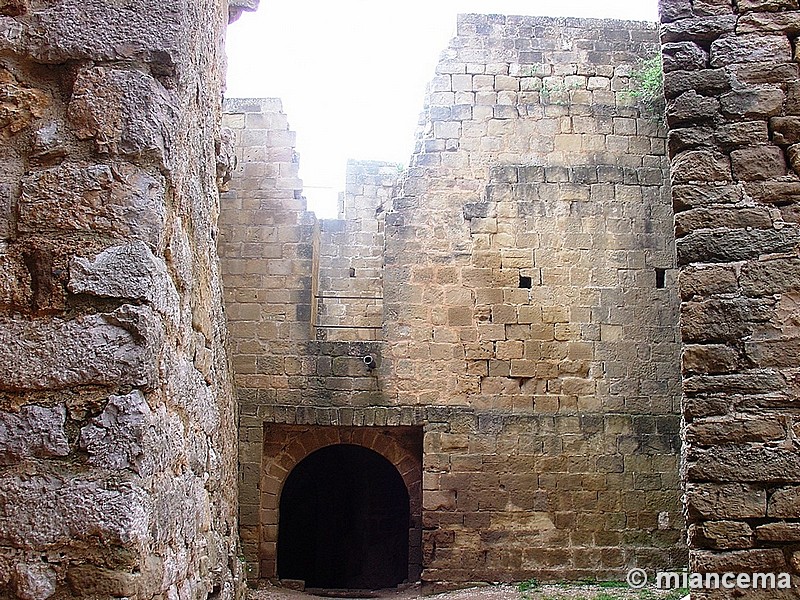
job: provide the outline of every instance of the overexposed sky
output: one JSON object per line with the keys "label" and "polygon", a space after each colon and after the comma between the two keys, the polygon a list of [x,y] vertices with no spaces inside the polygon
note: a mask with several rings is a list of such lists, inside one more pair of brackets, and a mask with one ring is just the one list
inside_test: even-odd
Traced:
{"label": "overexposed sky", "polygon": [[657,0],[398,0],[262,0],[257,13],[244,13],[227,31],[228,76],[226,97],[280,97],[292,129],[297,132],[297,150],[300,156],[300,173],[310,208],[323,218],[335,217],[336,196],[344,187],[345,164],[348,158],[391,161],[406,165],[411,155],[417,120],[423,105],[426,83],[432,78],[439,56],[454,34],[457,13],[489,13],[631,19],[657,21]]}

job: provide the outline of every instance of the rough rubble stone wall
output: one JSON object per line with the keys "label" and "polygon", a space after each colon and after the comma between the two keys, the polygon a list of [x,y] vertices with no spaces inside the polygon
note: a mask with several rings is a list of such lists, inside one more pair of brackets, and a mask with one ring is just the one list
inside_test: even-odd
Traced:
{"label": "rough rubble stone wall", "polygon": [[697,571],[799,571],[800,559],[797,530],[800,459],[796,437],[800,334],[798,330],[798,266],[800,174],[800,82],[795,47],[800,29],[800,12],[796,0],[756,0],[716,1],[662,0],[660,7],[668,116],[682,316],[686,501],[692,568]]}
{"label": "rough rubble stone wall", "polygon": [[4,84],[0,106],[0,478],[0,598],[234,598],[238,592],[235,400],[225,350],[226,339],[217,256],[218,172],[226,167],[219,133],[227,3],[214,0],[141,2],[126,7],[91,0],[36,3],[23,0],[0,3],[0,78]]}
{"label": "rough rubble stone wall", "polygon": [[[431,581],[518,580],[532,576],[549,579],[619,576],[632,566],[665,568],[685,561],[679,495],[679,440],[678,301],[674,289],[674,247],[667,181],[666,139],[654,107],[640,107],[629,91],[631,71],[645,58],[658,53],[658,37],[655,25],[615,21],[464,15],[431,83],[416,152],[386,221],[384,356],[387,387],[395,403],[428,407],[423,452],[423,579]],[[433,417],[447,406],[445,419]]]}
{"label": "rough rubble stone wall", "polygon": [[383,280],[384,216],[389,208],[399,173],[397,164],[371,161],[348,161],[345,193],[341,195],[339,215],[336,220],[321,220],[320,225],[319,259],[315,325],[317,338],[332,341],[380,340],[383,318]]}

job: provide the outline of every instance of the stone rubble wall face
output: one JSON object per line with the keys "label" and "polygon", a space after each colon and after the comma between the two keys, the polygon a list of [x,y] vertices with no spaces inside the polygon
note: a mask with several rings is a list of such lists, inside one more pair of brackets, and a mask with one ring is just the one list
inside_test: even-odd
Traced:
{"label": "stone rubble wall face", "polygon": [[42,3],[19,0],[0,3],[0,77],[3,87],[0,120],[0,596],[35,599],[84,597],[175,598],[236,598],[241,590],[237,523],[235,398],[226,352],[226,336],[216,244],[219,203],[217,180],[224,170],[220,126],[227,3],[208,0],[181,2],[144,0],[125,7],[97,1]]}
{"label": "stone rubble wall face", "polygon": [[795,0],[747,0],[706,2],[683,0],[661,0],[662,50],[664,60],[678,263],[683,350],[684,467],[692,569],[698,571],[797,571],[800,560],[796,525],[785,520],[798,518],[797,494],[800,475],[797,442],[797,381],[800,365],[797,319],[800,228],[797,208],[800,191],[800,81],[795,46],[800,28],[800,10]]}

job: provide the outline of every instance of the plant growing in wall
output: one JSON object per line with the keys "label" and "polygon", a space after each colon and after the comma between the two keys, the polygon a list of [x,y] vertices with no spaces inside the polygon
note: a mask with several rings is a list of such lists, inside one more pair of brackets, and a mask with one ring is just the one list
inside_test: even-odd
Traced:
{"label": "plant growing in wall", "polygon": [[665,106],[664,91],[664,80],[663,65],[661,55],[659,54],[644,60],[631,72],[630,95],[637,100],[643,114],[662,121]]}

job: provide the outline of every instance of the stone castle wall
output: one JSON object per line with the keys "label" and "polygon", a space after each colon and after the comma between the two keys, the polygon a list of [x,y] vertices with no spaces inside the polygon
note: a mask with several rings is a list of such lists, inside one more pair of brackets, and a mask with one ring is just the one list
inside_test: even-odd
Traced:
{"label": "stone castle wall", "polygon": [[423,463],[424,578],[432,580],[523,579],[531,575],[553,579],[619,575],[627,566],[679,565],[682,555],[678,473],[679,349],[676,296],[672,289],[674,258],[664,133],[652,109],[643,110],[630,94],[632,69],[657,51],[657,32],[652,25],[626,22],[468,15],[459,18],[458,35],[443,56],[431,85],[417,148],[386,221],[385,333],[389,388],[400,405],[447,406],[464,417],[426,430]]}
{"label": "stone castle wall", "polygon": [[[800,170],[797,160],[800,137],[800,85],[795,45],[800,26],[798,3],[792,0],[749,0],[706,2],[682,0],[661,0],[662,35],[675,217],[682,321],[686,502],[692,570],[700,572],[797,571],[800,558],[797,529],[800,464],[797,445],[798,345],[798,266]],[[752,590],[747,597],[762,597]],[[782,597],[773,592],[763,597]]]}
{"label": "stone castle wall", "polygon": [[384,217],[390,206],[399,172],[398,166],[381,162],[349,161],[347,168],[346,190],[342,196],[338,218],[334,220],[322,220],[320,224],[321,234],[319,250],[318,282],[315,325],[318,338],[333,341],[380,340],[383,320],[383,279]]}
{"label": "stone castle wall", "polygon": [[[226,118],[236,137],[238,167],[223,201],[221,250],[240,406],[241,526],[251,577],[272,577],[276,574],[277,504],[288,471],[321,440],[355,439],[385,455],[410,482],[421,468],[419,487],[409,492],[420,512],[409,533],[410,571],[421,566],[423,580],[438,582],[619,576],[632,565],[665,567],[684,563],[679,495],[679,347],[665,133],[650,108],[641,108],[629,91],[633,67],[659,49],[655,27],[640,23],[468,15],[460,18],[458,35],[444,54],[429,92],[416,152],[397,189],[390,165],[351,164],[343,221],[316,221],[304,208],[286,120],[275,101],[234,101]],[[415,460],[397,450],[410,429],[421,432],[422,446]],[[365,297],[383,298],[380,319],[375,305],[363,303]],[[374,356],[378,368],[368,370],[362,358]]]}
{"label": "stone castle wall", "polygon": [[222,44],[228,15],[226,2],[140,2],[124,7],[96,1],[43,3],[0,2],[0,77],[3,83],[0,130],[0,598],[235,598],[241,588],[241,567],[237,559],[236,410],[228,361],[217,254],[218,177],[226,168],[219,131],[224,58]]}

